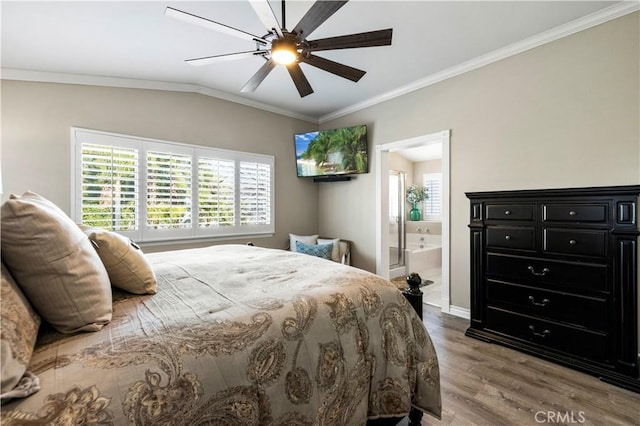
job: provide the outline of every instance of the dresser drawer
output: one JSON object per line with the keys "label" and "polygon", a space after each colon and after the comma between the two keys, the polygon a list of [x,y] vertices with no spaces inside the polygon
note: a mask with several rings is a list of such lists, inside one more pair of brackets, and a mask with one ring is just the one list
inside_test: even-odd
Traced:
{"label": "dresser drawer", "polygon": [[584,297],[566,293],[491,280],[487,280],[487,297],[489,305],[508,309],[538,317],[542,317],[552,320],[576,325],[596,330],[605,331],[608,325],[608,307],[607,300],[603,298]]}
{"label": "dresser drawer", "polygon": [[486,216],[487,220],[502,220],[525,221],[532,221],[534,218],[534,204],[486,204]]}
{"label": "dresser drawer", "polygon": [[607,265],[590,263],[567,262],[517,256],[489,253],[487,257],[486,272],[489,277],[525,284],[535,287],[565,289],[582,292],[587,291],[608,292]]}
{"label": "dresser drawer", "polygon": [[488,247],[506,248],[510,249],[529,250],[535,250],[535,228],[531,227],[517,227],[495,226],[488,226],[486,232],[486,239]]}
{"label": "dresser drawer", "polygon": [[595,332],[556,323],[496,308],[488,307],[487,312],[487,328],[493,331],[505,334],[526,341],[545,346],[545,347],[599,362],[608,362],[608,337],[606,333]]}
{"label": "dresser drawer", "polygon": [[543,231],[543,252],[548,253],[582,256],[591,256],[604,257],[607,253],[607,240],[608,232],[603,230],[582,230],[545,228]]}
{"label": "dresser drawer", "polygon": [[608,204],[543,204],[543,222],[594,223],[608,223]]}

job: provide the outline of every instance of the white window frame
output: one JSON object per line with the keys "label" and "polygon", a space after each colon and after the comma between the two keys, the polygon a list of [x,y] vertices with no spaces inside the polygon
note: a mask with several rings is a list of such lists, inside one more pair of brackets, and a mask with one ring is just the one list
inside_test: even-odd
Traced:
{"label": "white window frame", "polygon": [[[116,231],[121,234],[139,242],[155,242],[210,238],[228,239],[236,237],[267,236],[275,234],[275,160],[274,156],[193,145],[81,128],[71,127],[71,138],[72,169],[71,178],[71,218],[81,224],[82,214],[81,186],[82,182],[82,145],[86,143],[110,146],[118,146],[137,149],[139,158],[138,183],[138,225],[136,231]],[[183,229],[152,229],[147,227],[147,171],[146,167],[147,151],[158,151],[191,155],[192,159],[192,180],[191,197],[192,201],[191,226]],[[235,225],[219,227],[198,227],[198,159],[201,157],[231,160],[235,162],[234,204],[235,208],[234,217]],[[240,162],[252,162],[270,165],[270,215],[268,224],[260,224],[240,225]]]}

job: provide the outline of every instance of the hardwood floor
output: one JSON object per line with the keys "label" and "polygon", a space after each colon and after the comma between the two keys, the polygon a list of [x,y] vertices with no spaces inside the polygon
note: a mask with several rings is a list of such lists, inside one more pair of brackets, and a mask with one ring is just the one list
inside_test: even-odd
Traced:
{"label": "hardwood floor", "polygon": [[586,425],[640,425],[640,395],[600,381],[596,378],[498,345],[486,343],[463,335],[469,321],[442,313],[437,307],[424,306],[424,320],[437,352],[440,365],[443,414],[441,421],[424,414],[421,425],[459,425],[463,426],[484,425],[496,426],[501,425],[581,424]]}

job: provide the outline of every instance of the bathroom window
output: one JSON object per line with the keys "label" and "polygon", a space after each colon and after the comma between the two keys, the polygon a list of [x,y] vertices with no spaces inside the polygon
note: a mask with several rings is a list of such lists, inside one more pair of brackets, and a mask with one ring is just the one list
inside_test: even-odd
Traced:
{"label": "bathroom window", "polygon": [[441,220],[442,190],[442,173],[430,173],[423,175],[423,186],[428,189],[429,198],[424,201],[424,220]]}

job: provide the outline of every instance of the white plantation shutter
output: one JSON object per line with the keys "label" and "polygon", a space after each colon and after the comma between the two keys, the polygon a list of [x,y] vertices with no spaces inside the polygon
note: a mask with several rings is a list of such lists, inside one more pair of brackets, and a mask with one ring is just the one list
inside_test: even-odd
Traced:
{"label": "white plantation shutter", "polygon": [[80,197],[81,223],[114,231],[135,231],[138,226],[139,195],[138,190],[138,150],[134,149],[115,146],[106,146],[85,143],[81,145],[81,180]]}
{"label": "white plantation shutter", "polygon": [[263,163],[240,161],[240,225],[269,225],[271,222],[271,165]]}
{"label": "white plantation shutter", "polygon": [[221,236],[271,234],[275,232],[273,209],[273,173],[274,157],[227,150],[223,150],[82,129],[72,128],[74,160],[74,169],[72,187],[72,216],[77,222],[116,231],[139,241],[154,241]]}
{"label": "white plantation shutter", "polygon": [[429,198],[424,201],[424,209],[425,219],[438,219],[441,217],[442,195],[442,173],[432,173],[430,174],[424,174],[423,179],[424,187],[428,189]]}
{"label": "white plantation shutter", "polygon": [[147,173],[147,228],[152,229],[163,229],[190,228],[192,207],[192,158],[188,155],[182,155],[166,152],[148,151],[146,159]]}
{"label": "white plantation shutter", "polygon": [[202,228],[211,227],[226,227],[235,225],[235,162],[231,160],[208,158],[198,158],[198,199],[199,203],[198,216],[198,226]]}

